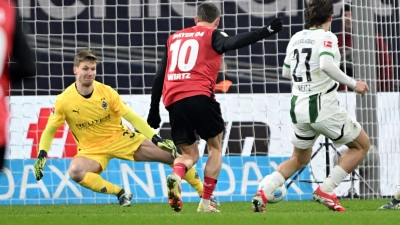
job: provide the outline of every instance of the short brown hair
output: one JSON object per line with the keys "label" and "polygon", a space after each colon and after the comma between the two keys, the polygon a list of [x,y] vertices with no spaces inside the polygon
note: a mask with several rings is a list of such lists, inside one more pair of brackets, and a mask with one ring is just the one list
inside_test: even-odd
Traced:
{"label": "short brown hair", "polygon": [[77,67],[79,66],[81,62],[86,61],[92,62],[97,64],[98,63],[98,59],[96,55],[90,50],[81,50],[75,55],[74,60],[74,66]]}
{"label": "short brown hair", "polygon": [[203,3],[198,6],[197,11],[198,22],[206,22],[211,23],[215,21],[216,19],[220,17],[221,13],[219,9],[215,4],[211,3]]}
{"label": "short brown hair", "polygon": [[333,5],[332,0],[310,0],[310,1],[306,8],[305,9],[305,17],[306,25],[310,27],[314,26],[318,26],[328,21],[329,17],[333,14]]}

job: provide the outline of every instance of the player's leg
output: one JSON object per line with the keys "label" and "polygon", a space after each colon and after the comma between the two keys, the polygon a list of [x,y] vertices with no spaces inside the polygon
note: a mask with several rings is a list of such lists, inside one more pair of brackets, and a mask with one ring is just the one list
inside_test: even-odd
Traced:
{"label": "player's leg", "polygon": [[295,172],[304,167],[309,163],[311,156],[312,148],[306,148],[302,149],[294,146],[294,150],[292,156],[287,160],[281,163],[278,167],[276,171],[271,174],[266,176],[263,180],[264,185],[261,188],[252,199],[253,209],[254,212],[265,212],[265,207],[268,201],[268,196],[270,196],[273,192],[284,184],[286,180],[290,178]]}
{"label": "player's leg", "polygon": [[394,197],[391,201],[384,205],[378,208],[379,209],[395,209],[400,210],[400,184],[397,185],[397,190]]}
{"label": "player's leg", "polygon": [[[130,160],[152,162],[159,162],[173,166],[174,160],[173,155],[169,152],[164,151],[155,145],[149,140],[141,134],[131,131],[127,131],[129,135],[126,135],[119,140],[118,139],[118,144],[114,144],[113,147],[112,157],[121,159]],[[192,167],[187,172],[184,176],[184,179],[193,187],[197,190],[200,195],[201,195],[203,188],[201,181],[198,175],[196,170]]]}
{"label": "player's leg", "polygon": [[[173,160],[172,155],[162,150],[156,146],[149,140],[145,140],[139,148],[134,154],[134,159],[137,161],[156,161],[164,163],[169,165],[173,164],[173,173],[168,176],[167,178],[168,196],[168,200],[171,207],[174,211],[178,212],[182,210],[181,188],[180,184],[183,177],[188,177],[192,174],[187,175],[187,169],[186,165],[178,161],[178,164],[174,164],[174,158]],[[187,158],[182,148],[183,153],[183,157],[179,156],[176,160],[180,158]],[[191,174],[193,171],[191,169]],[[192,181],[192,179],[188,179]]]}
{"label": "player's leg", "polygon": [[[173,156],[171,154],[160,149],[150,141],[146,140],[142,144],[139,148],[134,154],[134,159],[137,161],[152,161],[161,162],[172,166],[173,168],[174,159],[170,156]],[[203,185],[198,175],[196,170],[192,167],[193,168],[188,169],[186,173],[184,175],[183,179],[187,181],[198,193],[201,197],[203,190]],[[164,151],[161,154],[160,151]]]}
{"label": "player's leg", "polygon": [[[200,198],[202,198],[203,190],[203,184],[199,176],[199,175],[194,167],[190,167],[192,168],[188,169],[183,179],[187,181],[188,184],[196,190]],[[218,200],[215,196],[212,195],[210,199],[210,203],[215,207],[220,205],[219,201]],[[169,165],[172,167],[173,169],[173,165]]]}
{"label": "player's leg", "polygon": [[191,145],[185,144],[180,144],[179,146],[182,151],[182,155],[175,159],[173,167],[173,173],[167,176],[168,199],[169,203],[172,209],[177,212],[181,211],[182,207],[181,190],[181,179],[189,178],[190,174],[188,176],[188,171],[193,171],[193,165],[197,162],[199,155],[198,157],[199,152],[197,147],[197,143],[195,140]]}
{"label": "player's leg", "polygon": [[345,211],[345,208],[340,205],[334,192],[335,188],[361,163],[367,153],[370,146],[369,139],[364,130],[362,129],[360,124],[345,113],[338,113],[325,120],[313,125],[313,127],[327,137],[331,139],[336,147],[339,147],[345,144],[349,147],[348,151],[342,155],[337,165],[333,169],[330,174],[316,190],[313,194],[313,198],[326,206],[330,209],[336,211]]}
{"label": "player's leg", "polygon": [[188,105],[193,97],[178,101],[167,107],[169,114],[171,129],[171,135],[175,144],[179,146],[183,154],[179,156],[174,160],[172,174],[168,175],[167,179],[168,197],[169,204],[174,211],[178,212],[182,210],[181,189],[181,181],[197,161],[199,157],[199,153],[194,129],[192,125],[196,120],[190,116],[191,107],[186,106]]}
{"label": "player's leg", "polygon": [[291,177],[296,171],[306,166],[309,162],[311,157],[312,147],[319,134],[313,130],[313,128],[308,124],[292,124],[293,129],[294,131],[291,138],[294,146],[294,150],[292,156],[287,160],[281,163],[278,167],[276,171],[271,174],[264,177],[263,185],[253,198],[252,200],[253,208],[253,212],[265,212],[265,207],[268,201],[267,197],[271,194],[278,188],[283,185],[285,181]]}
{"label": "player's leg", "polygon": [[117,197],[119,201],[121,206],[129,206],[132,195],[131,193],[125,191],[123,188],[105,180],[99,175],[107,165],[109,159],[107,159],[103,156],[80,156],[78,155],[72,159],[68,171],[71,179],[78,183],[82,186],[99,193],[109,194],[113,194]]}
{"label": "player's leg", "polygon": [[203,192],[202,197],[197,210],[199,212],[220,212],[216,209],[214,204],[212,204],[211,199],[217,183],[222,164],[222,155],[221,151],[222,147],[222,141],[223,131],[216,136],[211,138],[208,138],[207,142],[208,150],[208,159],[204,171],[204,175]]}
{"label": "player's leg", "polygon": [[198,122],[195,125],[196,133],[203,139],[207,141],[208,153],[208,159],[204,170],[203,193],[197,212],[220,212],[211,203],[211,198],[216,187],[222,164],[222,143],[223,133],[225,126],[222,116],[219,103],[212,98],[205,96],[197,96],[192,107],[201,106],[192,113],[192,117]]}
{"label": "player's leg", "polygon": [[[200,198],[202,198],[203,192],[204,189],[203,184],[195,168],[193,167],[188,170],[183,179],[187,181],[188,184],[194,188],[197,192]],[[214,207],[220,206],[220,204],[217,198],[213,195],[212,195],[210,199],[210,204]]]}
{"label": "player's leg", "polygon": [[[193,167],[189,168],[186,173],[183,178],[183,179],[187,181],[187,183],[195,189],[200,197],[200,199],[203,193],[203,184],[195,168]],[[218,206],[219,205],[219,201],[213,196],[212,197],[212,203],[214,206]],[[174,165],[173,164],[169,164],[173,169]],[[178,156],[180,155],[179,153]],[[169,154],[171,154],[170,152]]]}
{"label": "player's leg", "polygon": [[[143,141],[137,149],[133,154],[133,159],[138,162],[142,161],[147,162],[160,162],[166,164],[173,164],[174,160],[173,156],[168,152],[164,151],[155,145],[148,139],[143,139]],[[138,134],[136,135],[140,135],[142,134]]]}

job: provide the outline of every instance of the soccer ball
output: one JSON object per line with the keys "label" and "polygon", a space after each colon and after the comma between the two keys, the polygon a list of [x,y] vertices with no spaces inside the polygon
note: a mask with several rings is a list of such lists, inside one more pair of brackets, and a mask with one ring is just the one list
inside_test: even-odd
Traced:
{"label": "soccer ball", "polygon": [[276,190],[271,194],[267,196],[268,200],[268,203],[276,203],[280,201],[285,197],[287,193],[287,190],[284,183],[283,185]]}

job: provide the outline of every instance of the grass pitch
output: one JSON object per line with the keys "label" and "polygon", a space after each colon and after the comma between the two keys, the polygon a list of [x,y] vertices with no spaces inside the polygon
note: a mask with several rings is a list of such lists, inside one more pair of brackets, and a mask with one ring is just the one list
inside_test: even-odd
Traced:
{"label": "grass pitch", "polygon": [[267,205],[267,213],[252,213],[250,202],[221,203],[221,213],[196,213],[197,203],[184,203],[182,211],[179,213],[174,212],[167,203],[158,204],[154,203],[150,204],[134,204],[130,207],[123,208],[115,204],[93,205],[43,205],[11,206],[0,206],[0,225],[45,225],[49,224],[62,225],[83,225],[94,224],[99,225],[108,224],[123,225],[128,224],[159,225],[165,225],[170,224],[177,225],[182,224],[186,225],[209,224],[213,225],[258,224],[293,224],[298,225],[321,224],[325,225],[352,224],[356,225],[379,224],[397,224],[400,218],[400,210],[377,210],[378,207],[390,201],[386,200],[340,200],[341,204],[345,207],[347,211],[343,213],[335,212],[329,210],[324,206],[312,201],[290,201]]}

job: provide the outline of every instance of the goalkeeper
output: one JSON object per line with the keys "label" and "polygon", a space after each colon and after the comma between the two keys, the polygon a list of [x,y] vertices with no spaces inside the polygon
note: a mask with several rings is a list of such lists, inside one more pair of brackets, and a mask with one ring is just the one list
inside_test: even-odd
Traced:
{"label": "goalkeeper", "polygon": [[[38,158],[34,166],[35,175],[37,180],[42,179],[46,158],[56,131],[66,121],[78,146],[78,153],[71,161],[68,171],[71,178],[80,185],[96,192],[116,195],[121,206],[129,206],[132,195],[121,187],[105,180],[99,175],[105,170],[111,158],[136,161],[154,161],[172,165],[178,154],[175,146],[171,140],[164,139],[157,135],[151,127],[127,105],[123,101],[117,92],[110,87],[94,80],[96,76],[97,57],[90,50],[82,50],[75,55],[73,70],[76,75],[76,82],[69,86],[64,92],[57,96],[56,102],[40,140]],[[195,170],[191,169],[185,177],[188,183],[196,189],[201,197],[203,186]],[[129,130],[122,122],[122,117],[134,126],[140,133]]]}

